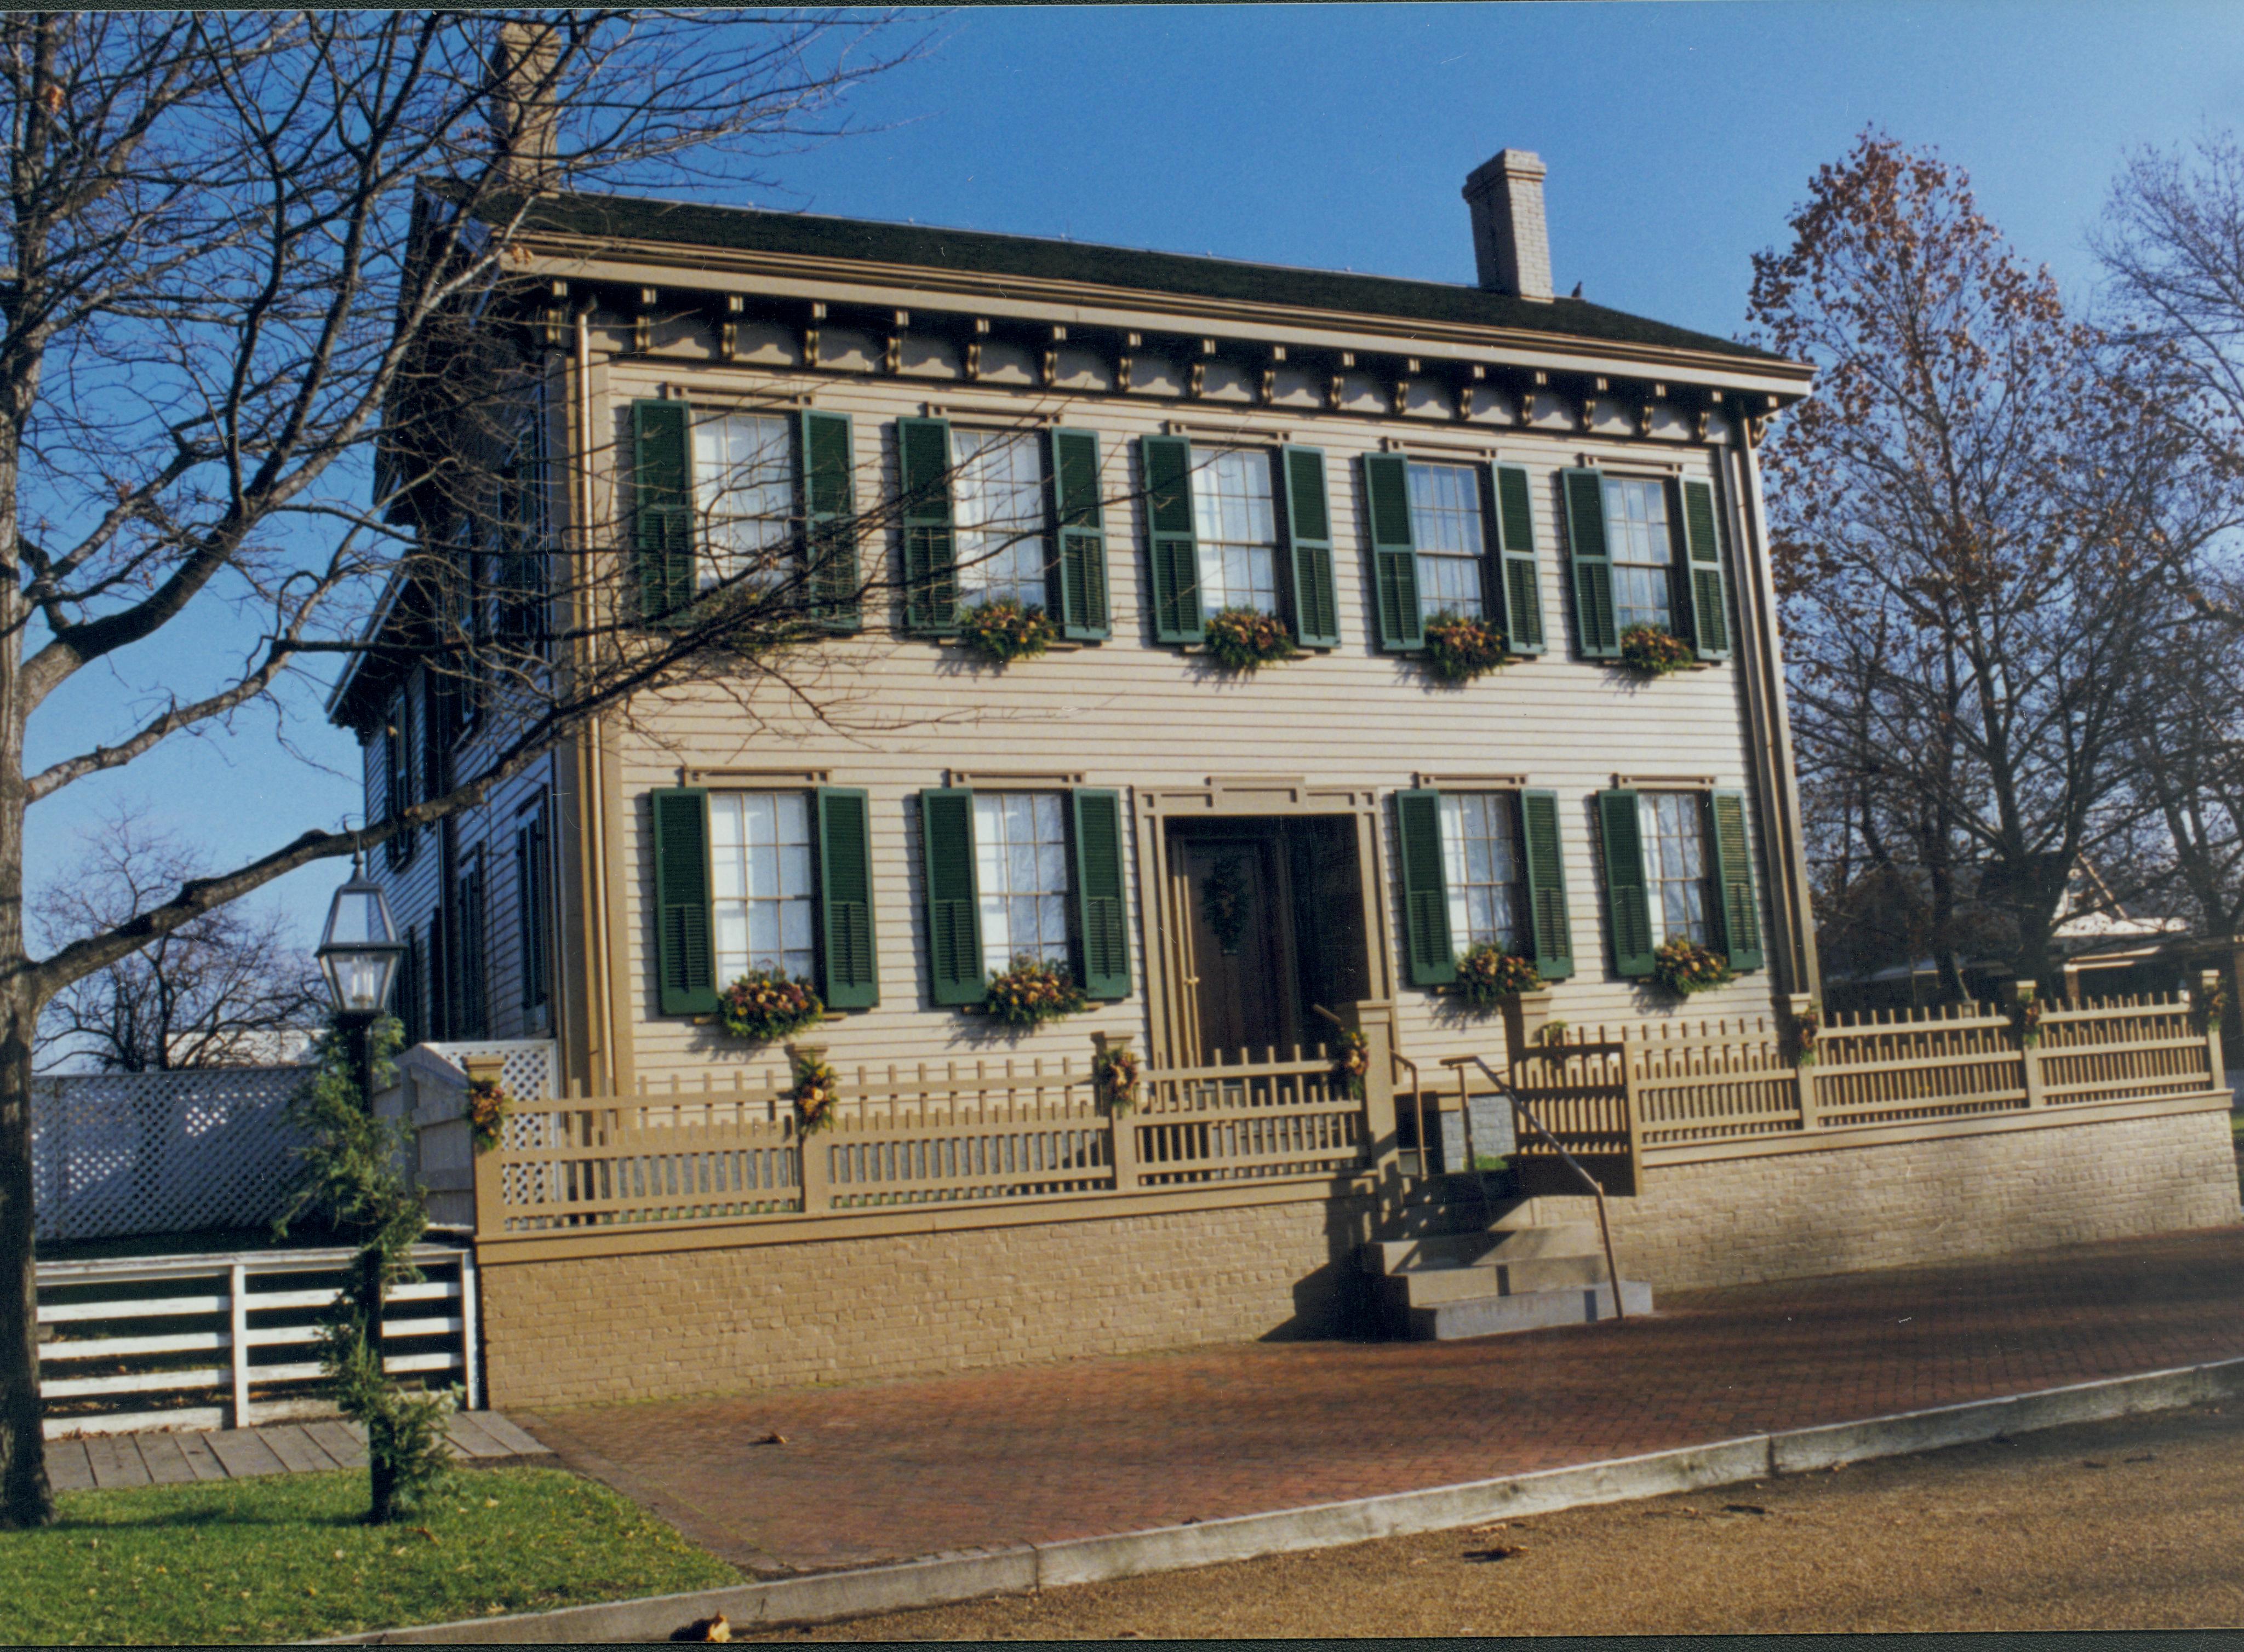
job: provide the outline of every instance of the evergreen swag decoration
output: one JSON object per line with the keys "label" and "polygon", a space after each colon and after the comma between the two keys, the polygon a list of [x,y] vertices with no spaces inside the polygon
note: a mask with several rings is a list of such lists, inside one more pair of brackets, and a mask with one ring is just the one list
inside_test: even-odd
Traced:
{"label": "evergreen swag decoration", "polygon": [[1299,653],[1283,622],[1274,615],[1248,607],[1231,607],[1221,610],[1206,620],[1203,644],[1209,657],[1225,669],[1243,673],[1253,673],[1265,664],[1298,658]]}
{"label": "evergreen swag decoration", "polygon": [[1445,683],[1462,684],[1496,671],[1505,663],[1506,649],[1503,632],[1483,618],[1456,612],[1443,612],[1424,622],[1423,661],[1434,677]]}
{"label": "evergreen swag decoration", "polygon": [[1653,981],[1680,996],[1686,996],[1731,982],[1735,978],[1726,956],[1687,939],[1679,939],[1665,944],[1654,953]]}
{"label": "evergreen swag decoration", "polygon": [[819,1022],[825,1014],[824,1005],[808,981],[788,976],[781,970],[754,970],[733,981],[719,997],[719,1016],[725,1031],[732,1036],[760,1043],[786,1037]]}
{"label": "evergreen swag decoration", "polygon": [[988,1013],[1010,1026],[1028,1028],[1079,1012],[1088,1007],[1088,1001],[1065,968],[1024,954],[1015,957],[1009,969],[990,975],[984,1003]]}
{"label": "evergreen swag decoration", "polygon": [[1058,630],[1041,606],[1024,604],[1015,598],[999,598],[963,610],[958,633],[962,645],[1001,668],[1017,659],[1032,657],[1044,654],[1058,637]]}
{"label": "evergreen swag decoration", "polygon": [[1129,1112],[1134,1106],[1142,1074],[1138,1058],[1126,1043],[1102,1048],[1094,1057],[1093,1072],[1096,1087],[1106,1102],[1111,1114],[1118,1116]]}
{"label": "evergreen swag decoration", "polygon": [[2199,1034],[2204,1035],[2222,1025],[2227,1003],[2225,981],[2216,974],[2203,976],[2198,991],[2193,995],[2193,1023]]}
{"label": "evergreen swag decoration", "polygon": [[797,1113],[801,1136],[808,1136],[831,1126],[840,1083],[835,1069],[814,1052],[792,1052],[794,1085],[788,1094]]}
{"label": "evergreen swag decoration", "polygon": [[[321,1364],[341,1414],[365,1428],[371,1499],[366,1523],[382,1526],[414,1514],[443,1490],[452,1473],[443,1419],[456,1407],[453,1391],[405,1390],[382,1368],[378,1331],[382,1293],[389,1286],[422,1278],[410,1253],[425,1231],[425,1196],[401,1170],[412,1139],[405,1121],[377,1119],[359,1088],[349,1035],[333,1026],[319,1041],[314,1065],[287,1112],[309,1144],[294,1150],[301,1168],[287,1203],[274,1227],[278,1237],[305,1217],[315,1217],[357,1239],[360,1247],[344,1289],[323,1316],[319,1344]],[[372,1085],[378,1089],[395,1081],[390,1058],[402,1044],[401,1024],[386,1016],[369,1031]]]}
{"label": "evergreen swag decoration", "polygon": [[470,1127],[473,1150],[479,1155],[499,1145],[504,1119],[509,1112],[508,1097],[502,1084],[495,1079],[483,1078],[470,1081],[466,1114]]}
{"label": "evergreen swag decoration", "polygon": [[1690,644],[1664,628],[1642,624],[1625,629],[1620,637],[1620,664],[1626,668],[1648,677],[1657,677],[1681,670],[1692,664],[1695,657]]}
{"label": "evergreen swag decoration", "polygon": [[2011,1010],[2013,1026],[2022,1047],[2033,1045],[2038,1042],[2044,1006],[2034,987],[2020,987]]}
{"label": "evergreen swag decoration", "polygon": [[1815,1065],[1818,1058],[1818,1047],[1822,1022],[1822,1009],[1819,1004],[1812,1003],[1791,1018],[1795,1048],[1795,1066],[1804,1069]]}
{"label": "evergreen swag decoration", "polygon": [[1471,947],[1458,959],[1457,992],[1468,1004],[1478,1008],[1490,1008],[1523,992],[1539,989],[1544,984],[1531,959],[1505,953],[1495,946],[1484,943]]}

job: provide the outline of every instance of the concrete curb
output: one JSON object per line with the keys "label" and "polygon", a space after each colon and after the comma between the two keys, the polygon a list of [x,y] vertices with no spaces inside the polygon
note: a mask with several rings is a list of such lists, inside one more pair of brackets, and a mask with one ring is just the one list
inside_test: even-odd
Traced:
{"label": "concrete curb", "polygon": [[1481,1521],[1732,1484],[2139,1413],[2244,1396],[2244,1358],[1843,1423],[1803,1428],[1497,1479],[1079,1540],[941,1554],[907,1562],[539,1613],[374,1632],[318,1643],[366,1644],[398,1642],[552,1642],[666,1640],[683,1626],[721,1613],[736,1628],[821,1622],[1017,1591],[1091,1582],[1470,1525]]}

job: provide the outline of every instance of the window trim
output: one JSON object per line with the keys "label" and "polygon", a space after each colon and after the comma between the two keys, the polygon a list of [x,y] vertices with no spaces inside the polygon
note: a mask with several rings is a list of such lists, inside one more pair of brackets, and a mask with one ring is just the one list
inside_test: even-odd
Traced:
{"label": "window trim", "polygon": [[1504,817],[1510,823],[1516,876],[1509,882],[1514,902],[1516,944],[1506,946],[1500,941],[1491,943],[1508,954],[1532,959],[1537,955],[1532,893],[1527,862],[1526,826],[1522,793],[1524,787],[1458,787],[1436,789],[1436,820],[1441,828],[1441,851],[1453,952],[1461,956],[1477,943],[1459,934],[1455,920],[1457,900],[1466,882],[1449,863],[1450,843],[1445,806],[1451,798],[1483,797],[1504,799]]}
{"label": "window trim", "polygon": [[[1479,555],[1470,558],[1437,553],[1437,560],[1473,562],[1477,565],[1481,587],[1477,617],[1506,631],[1506,652],[1511,652],[1500,597],[1492,601],[1493,583],[1501,577],[1500,527],[1495,519],[1494,466],[1486,458],[1436,457],[1403,449],[1393,450],[1405,465],[1406,509],[1413,509],[1408,489],[1409,469],[1414,466],[1468,470],[1472,475],[1483,543]],[[1413,564],[1417,575],[1421,630],[1436,614],[1426,612],[1425,563],[1430,553],[1422,546],[1415,514],[1411,523]]]}
{"label": "window trim", "polygon": [[1657,835],[1646,829],[1656,818],[1657,800],[1662,798],[1688,798],[1695,800],[1694,819],[1702,868],[1695,880],[1700,887],[1705,937],[1689,936],[1695,945],[1718,949],[1726,946],[1720,908],[1720,880],[1718,850],[1714,841],[1711,791],[1706,788],[1666,786],[1637,789],[1640,846],[1649,930],[1653,953],[1675,938],[1668,933],[1663,900],[1656,898],[1664,885],[1690,881],[1658,876],[1651,851]]}
{"label": "window trim", "polygon": [[[716,892],[715,800],[721,796],[745,798],[758,795],[794,795],[801,799],[805,813],[805,846],[808,853],[810,866],[807,893],[810,912],[810,961],[806,974],[790,978],[808,981],[815,988],[822,983],[825,947],[823,930],[826,901],[820,875],[818,786],[733,785],[705,787],[705,849],[710,911],[710,963],[720,995],[731,982],[719,956],[715,909],[720,899]],[[753,944],[743,973],[754,968]],[[754,901],[754,896],[742,896],[743,903]]]}

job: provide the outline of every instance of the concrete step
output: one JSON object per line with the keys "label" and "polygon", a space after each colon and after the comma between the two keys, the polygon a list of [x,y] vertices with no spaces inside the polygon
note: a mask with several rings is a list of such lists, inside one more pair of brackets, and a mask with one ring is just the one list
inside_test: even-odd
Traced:
{"label": "concrete step", "polygon": [[[1486,1297],[1409,1309],[1404,1335],[1415,1340],[1453,1340],[1566,1325],[1592,1323],[1613,1318],[1611,1285],[1596,1285],[1500,1297]],[[1621,1281],[1622,1302],[1630,1315],[1649,1314],[1653,1309],[1651,1287],[1637,1281]]]}
{"label": "concrete step", "polygon": [[1392,1275],[1423,1267],[1450,1268],[1537,1257],[1565,1256],[1602,1256],[1602,1244],[1595,1221],[1531,1224],[1522,1212],[1510,1212],[1496,1224],[1470,1231],[1425,1234],[1375,1241],[1362,1246],[1361,1259],[1366,1271],[1375,1275]]}
{"label": "concrete step", "polygon": [[1393,1309],[1397,1311],[1488,1297],[1506,1297],[1599,1284],[1608,1277],[1602,1255],[1529,1256],[1477,1265],[1414,1268],[1385,1277],[1381,1284]]}

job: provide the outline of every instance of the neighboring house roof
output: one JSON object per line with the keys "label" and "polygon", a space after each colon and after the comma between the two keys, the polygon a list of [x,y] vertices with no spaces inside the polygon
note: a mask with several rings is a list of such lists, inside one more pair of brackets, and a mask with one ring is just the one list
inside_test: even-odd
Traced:
{"label": "neighboring house roof", "polygon": [[[522,233],[690,246],[761,251],[983,275],[1071,280],[1159,293],[1291,306],[1373,316],[1478,326],[1714,354],[1758,364],[1794,365],[1765,350],[1571,298],[1531,301],[1474,287],[1166,253],[1021,235],[606,195],[566,193],[540,197],[519,221]],[[492,203],[491,218],[510,215],[519,200]]]}

